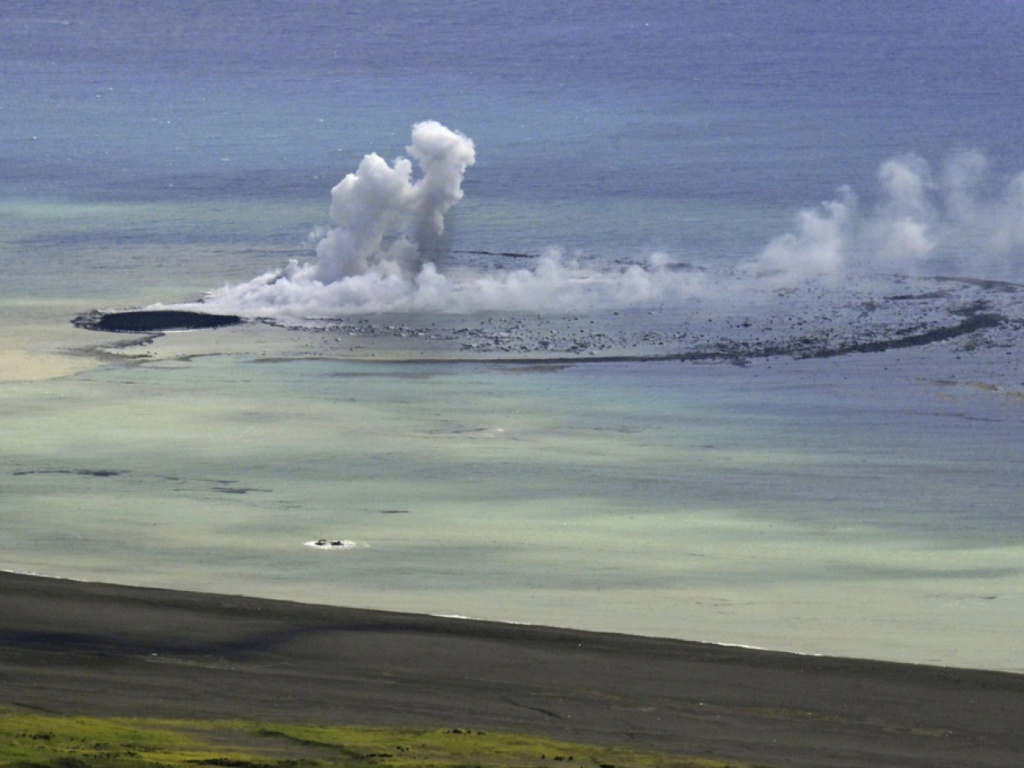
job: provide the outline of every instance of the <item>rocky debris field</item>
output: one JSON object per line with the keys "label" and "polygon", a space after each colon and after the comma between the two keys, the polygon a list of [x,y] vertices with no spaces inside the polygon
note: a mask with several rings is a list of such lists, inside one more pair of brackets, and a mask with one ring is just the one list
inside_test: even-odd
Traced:
{"label": "rocky debris field", "polygon": [[742,364],[752,359],[773,357],[820,358],[946,343],[967,351],[981,347],[1017,348],[1024,325],[1024,313],[1020,301],[1023,286],[1011,283],[961,278],[902,278],[898,279],[849,281],[840,286],[806,285],[792,289],[741,296],[721,294],[674,305],[645,306],[557,315],[482,313],[472,315],[420,314],[360,315],[293,322],[264,321],[299,331],[314,331],[323,352],[364,357],[405,353],[414,358],[571,361],[633,359],[721,360]]}

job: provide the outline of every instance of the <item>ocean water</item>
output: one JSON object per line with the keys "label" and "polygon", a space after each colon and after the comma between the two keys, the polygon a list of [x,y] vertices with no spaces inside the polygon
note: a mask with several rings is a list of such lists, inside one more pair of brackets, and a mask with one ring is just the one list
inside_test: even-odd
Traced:
{"label": "ocean water", "polygon": [[[844,292],[867,275],[881,298],[935,294],[934,275],[1016,282],[1024,269],[1024,148],[1021,144],[1024,8],[1013,2],[848,3],[428,3],[233,2],[210,4],[7,2],[0,11],[0,266],[0,568],[61,576],[688,638],[799,651],[1024,671],[1017,649],[1024,598],[1021,458],[1024,383],[1016,324],[996,343],[954,342],[820,360],[778,356],[735,364],[628,360],[550,365],[471,361],[465,347],[423,353],[337,323],[423,328],[435,318],[462,330],[493,324],[495,314],[551,328],[616,318],[637,339],[673,327],[668,353],[732,316],[798,336],[793,299],[807,285],[822,287],[819,304],[798,311],[835,336],[870,303]],[[173,334],[146,344],[72,327],[70,319],[89,310],[193,303],[204,295],[206,306],[283,323]],[[320,538],[354,543],[347,548],[307,546]],[[352,190],[333,189],[349,173]]]}

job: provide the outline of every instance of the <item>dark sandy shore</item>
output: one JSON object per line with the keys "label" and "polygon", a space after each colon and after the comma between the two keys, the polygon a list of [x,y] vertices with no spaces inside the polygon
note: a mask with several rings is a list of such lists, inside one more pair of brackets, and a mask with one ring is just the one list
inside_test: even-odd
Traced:
{"label": "dark sandy shore", "polygon": [[468,621],[213,595],[79,583],[2,573],[0,577],[0,705],[60,713],[451,727],[531,732],[579,741],[640,746],[775,766],[1024,766],[1024,676],[1019,675],[772,653],[686,642]]}

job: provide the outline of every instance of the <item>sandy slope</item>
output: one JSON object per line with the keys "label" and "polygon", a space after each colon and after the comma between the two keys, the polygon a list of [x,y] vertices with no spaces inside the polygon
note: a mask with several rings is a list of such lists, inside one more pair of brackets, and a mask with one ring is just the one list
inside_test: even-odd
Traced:
{"label": "sandy slope", "polygon": [[780,766],[1020,766],[1024,760],[1024,676],[772,653],[692,643],[326,607],[234,597],[78,583],[4,573],[0,575],[0,705],[67,713],[443,726],[545,733],[571,740],[642,745],[678,752]]}

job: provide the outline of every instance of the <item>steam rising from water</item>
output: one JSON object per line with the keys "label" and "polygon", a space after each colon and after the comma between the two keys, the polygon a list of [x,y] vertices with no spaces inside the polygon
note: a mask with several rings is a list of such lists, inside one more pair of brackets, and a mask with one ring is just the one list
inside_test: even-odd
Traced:
{"label": "steam rising from water", "polygon": [[428,238],[440,236],[444,230],[444,216],[463,196],[461,185],[465,172],[475,161],[475,149],[472,140],[433,121],[416,124],[412,131],[412,144],[406,148],[424,172],[421,178],[412,180],[412,162],[407,158],[398,158],[391,167],[375,152],[364,157],[356,172],[349,174],[333,188],[330,215],[336,224],[317,245],[317,264],[293,271],[289,278],[300,282],[317,281],[324,284],[375,272],[381,275],[408,277],[420,268],[420,247]]}
{"label": "steam rising from water", "polygon": [[1024,253],[1024,172],[1013,177],[1001,188],[990,182],[986,158],[977,151],[964,151],[950,157],[939,176],[934,174],[926,161],[914,155],[885,160],[878,173],[882,196],[875,208],[862,213],[856,194],[848,186],[840,189],[835,199],[798,213],[794,231],[773,239],[759,256],[742,264],[743,272],[784,286],[808,279],[835,280],[850,269],[916,274],[940,271],[966,272],[978,277],[1013,278],[1019,275],[1021,257]]}
{"label": "steam rising from water", "polygon": [[428,259],[443,232],[445,214],[463,197],[462,180],[476,159],[473,140],[432,120],[414,125],[408,155],[390,163],[371,153],[332,190],[330,214],[335,225],[317,242],[315,263],[290,262],[286,268],[213,292],[203,303],[219,311],[248,315],[309,318],[367,312],[400,311],[468,312],[477,310],[563,312],[686,301],[691,298],[788,287],[810,280],[835,283],[850,271],[912,274],[965,271],[980,277],[1014,277],[1024,248],[1024,172],[1014,177],[1001,189],[990,183],[986,159],[973,150],[952,156],[937,176],[923,159],[912,155],[884,161],[878,172],[881,195],[877,204],[864,210],[852,188],[841,187],[835,199],[798,213],[793,231],[773,238],[759,255],[718,270],[683,269],[659,252],[629,267],[584,267],[553,248],[525,269],[483,271],[466,268],[442,271]]}
{"label": "steam rising from water", "polygon": [[[293,259],[286,268],[212,293],[204,304],[222,311],[248,315],[313,317],[364,312],[426,310],[460,312],[479,310],[556,311],[681,299],[696,293],[703,282],[700,275],[675,273],[662,254],[651,255],[646,266],[635,265],[610,271],[585,268],[551,248],[531,268],[485,272],[464,269],[443,273],[423,256],[444,230],[444,215],[461,199],[463,174],[476,161],[473,140],[432,121],[415,124],[407,151],[411,158],[399,157],[390,165],[377,154],[370,154],[332,190],[330,214],[335,224],[317,244],[317,262],[301,264]],[[422,173],[413,178],[413,159]]]}

